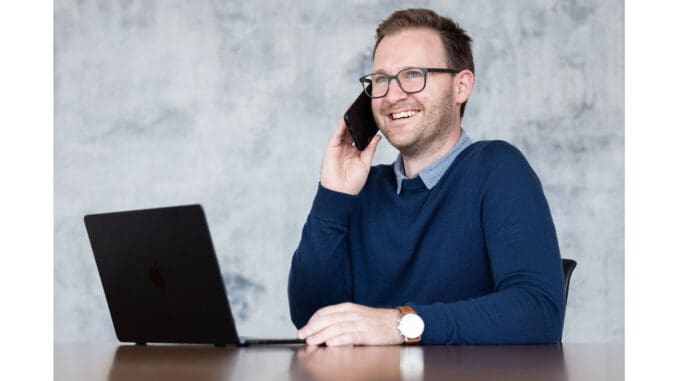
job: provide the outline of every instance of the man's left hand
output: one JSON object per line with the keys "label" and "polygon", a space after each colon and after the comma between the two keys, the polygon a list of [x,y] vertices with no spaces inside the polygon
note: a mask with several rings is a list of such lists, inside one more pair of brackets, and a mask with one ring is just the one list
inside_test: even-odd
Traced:
{"label": "man's left hand", "polygon": [[404,340],[397,328],[397,322],[400,316],[399,309],[374,308],[351,303],[344,303],[319,309],[309,320],[307,324],[298,331],[298,338],[306,341],[308,345],[319,345],[324,343],[328,346],[353,345],[393,345],[402,344]]}

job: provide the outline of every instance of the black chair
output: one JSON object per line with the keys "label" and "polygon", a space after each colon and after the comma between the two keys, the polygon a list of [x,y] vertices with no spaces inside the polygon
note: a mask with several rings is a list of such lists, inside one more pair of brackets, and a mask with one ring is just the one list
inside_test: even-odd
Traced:
{"label": "black chair", "polygon": [[[573,260],[569,259],[562,259],[562,263],[564,276],[564,293],[565,298],[564,303],[565,308],[567,305],[569,286],[571,276],[577,264],[577,262]],[[562,343],[562,336],[560,341]]]}
{"label": "black chair", "polygon": [[573,260],[569,259],[562,259],[562,263],[564,276],[564,281],[565,303],[565,307],[567,304],[569,286],[571,275],[575,268],[577,264],[577,262]]}

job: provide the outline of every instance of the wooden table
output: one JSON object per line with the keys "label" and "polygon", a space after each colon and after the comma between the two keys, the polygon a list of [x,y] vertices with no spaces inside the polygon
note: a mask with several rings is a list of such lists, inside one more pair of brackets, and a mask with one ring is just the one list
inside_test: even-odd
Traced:
{"label": "wooden table", "polygon": [[141,347],[111,343],[56,343],[54,347],[54,364],[55,380],[164,380],[346,380],[501,380],[596,381],[624,379],[624,344],[571,344],[536,346],[415,346],[314,348],[297,345],[286,346],[224,347],[177,345],[152,345]]}

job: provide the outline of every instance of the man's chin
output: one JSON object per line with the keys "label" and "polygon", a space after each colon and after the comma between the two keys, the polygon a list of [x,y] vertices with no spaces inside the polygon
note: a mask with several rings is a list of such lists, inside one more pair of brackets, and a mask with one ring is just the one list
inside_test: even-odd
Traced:
{"label": "man's chin", "polygon": [[389,136],[385,134],[384,135],[391,145],[402,153],[403,152],[408,152],[414,145],[415,141],[406,137],[400,136]]}
{"label": "man's chin", "polygon": [[390,144],[397,148],[401,146],[407,146],[413,143],[417,139],[414,135],[412,130],[403,128],[390,128],[382,131],[382,133],[387,140],[388,140]]}

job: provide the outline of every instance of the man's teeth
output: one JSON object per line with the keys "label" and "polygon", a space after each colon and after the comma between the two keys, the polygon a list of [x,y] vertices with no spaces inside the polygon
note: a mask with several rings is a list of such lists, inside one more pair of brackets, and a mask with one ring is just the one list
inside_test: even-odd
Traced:
{"label": "man's teeth", "polygon": [[409,110],[411,111],[405,111],[397,113],[392,114],[392,118],[395,119],[407,118],[412,116],[418,113],[420,111]]}

